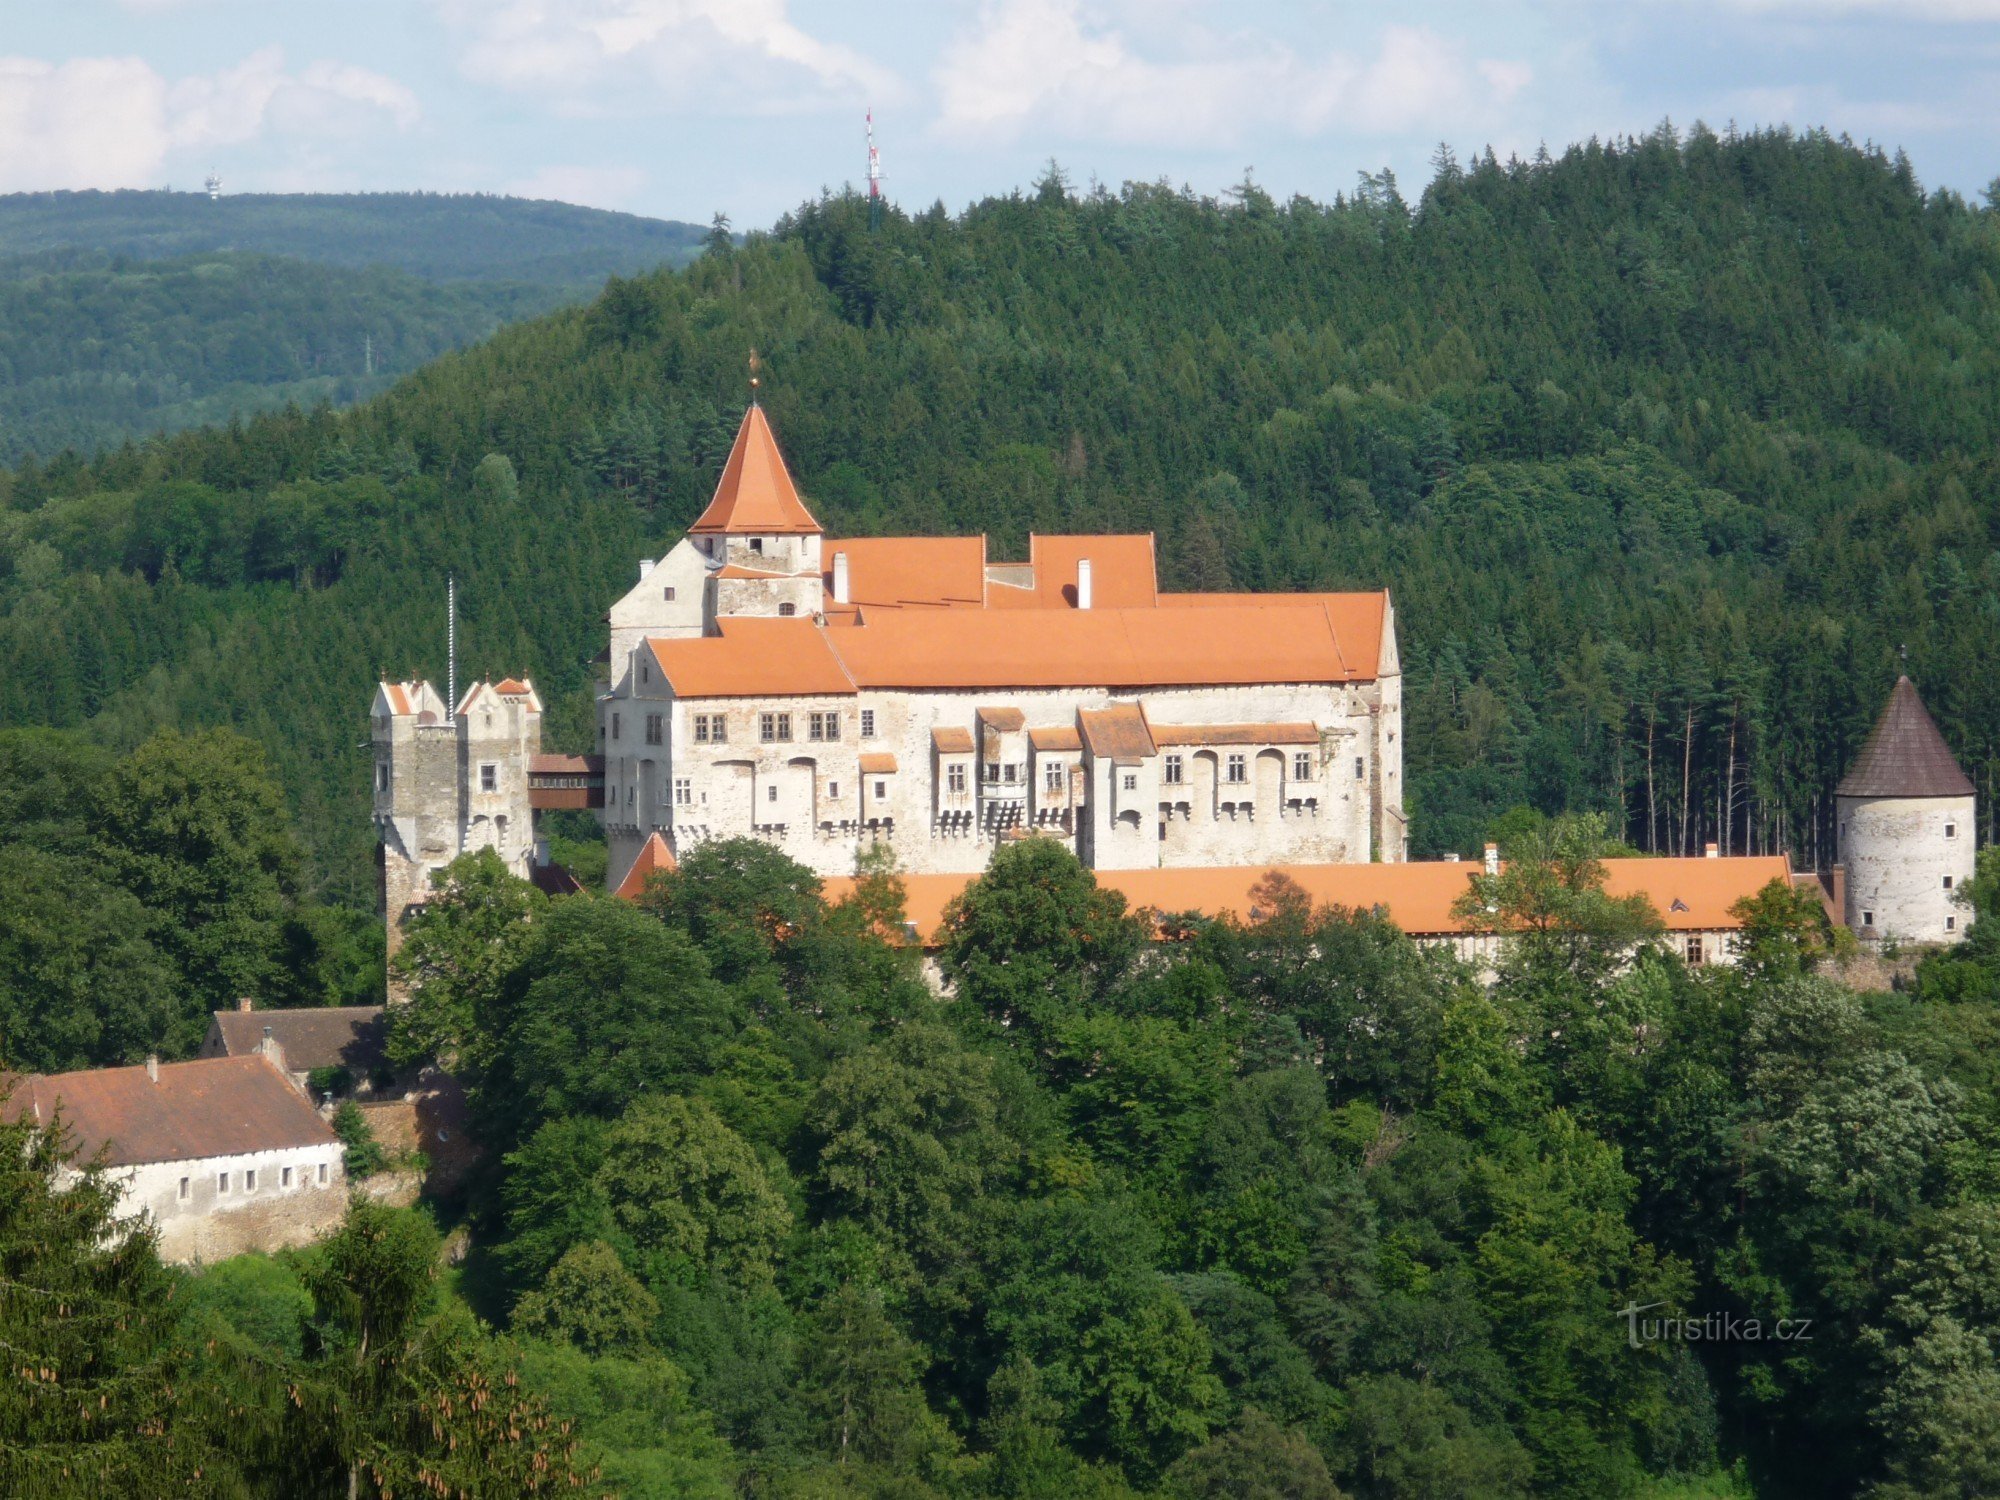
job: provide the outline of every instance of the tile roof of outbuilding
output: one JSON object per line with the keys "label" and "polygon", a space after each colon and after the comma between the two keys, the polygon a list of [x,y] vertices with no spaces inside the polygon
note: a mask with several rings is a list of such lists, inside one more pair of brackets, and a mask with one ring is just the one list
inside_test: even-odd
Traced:
{"label": "tile roof of outbuilding", "polygon": [[[1094,872],[1098,886],[1123,893],[1131,907],[1170,912],[1195,911],[1253,921],[1260,915],[1250,891],[1270,873],[1282,874],[1299,885],[1316,905],[1381,910],[1406,933],[1418,936],[1456,936],[1477,933],[1453,916],[1450,909],[1482,867],[1476,862],[1428,862],[1178,868]],[[1604,860],[1608,895],[1646,894],[1670,932],[1733,930],[1741,925],[1728,908],[1774,880],[1790,880],[1789,866],[1782,856],[1712,858],[1629,858]],[[923,945],[934,942],[947,903],[977,877],[970,874],[914,874],[903,876],[907,914]],[[828,877],[822,893],[829,902],[842,899],[853,886],[850,878]]]}
{"label": "tile roof of outbuilding", "polygon": [[1156,754],[1156,747],[1144,711],[1138,704],[1119,703],[1100,709],[1080,709],[1077,716],[1082,741],[1093,757],[1108,759],[1123,763],[1142,760]]}
{"label": "tile roof of outbuilding", "polygon": [[613,894],[623,899],[635,899],[644,892],[648,877],[656,872],[678,870],[678,862],[659,831],[655,830],[646,840],[632,866]]}
{"label": "tile roof of outbuilding", "polygon": [[688,638],[648,638],[647,645],[676,695],[683,698],[853,695],[856,686],[829,645],[827,632],[807,618],[730,617],[720,622],[720,635]]}
{"label": "tile roof of outbuilding", "polygon": [[330,1144],[338,1140],[325,1120],[263,1055],[159,1064],[157,1081],[144,1065],[19,1078],[5,1107],[9,1116],[48,1125],[60,1115],[80,1160],[89,1160],[102,1148],[108,1165],[120,1167],[149,1163],[187,1161]]}
{"label": "tile roof of outbuilding", "polygon": [[324,1067],[345,1067],[359,1077],[386,1065],[386,1017],[381,1006],[358,1007],[308,1007],[265,1010],[230,1010],[213,1012],[212,1024],[227,1057],[255,1055],[266,1027],[283,1050],[287,1067],[295,1072]]}
{"label": "tile roof of outbuilding", "polygon": [[689,529],[690,534],[813,534],[822,529],[800,498],[762,408],[754,403],[746,412],[710,504]]}
{"label": "tile roof of outbuilding", "polygon": [[1885,709],[1849,771],[1836,788],[1837,797],[1972,797],[1976,790],[1955,759],[1909,677],[1899,676]]}

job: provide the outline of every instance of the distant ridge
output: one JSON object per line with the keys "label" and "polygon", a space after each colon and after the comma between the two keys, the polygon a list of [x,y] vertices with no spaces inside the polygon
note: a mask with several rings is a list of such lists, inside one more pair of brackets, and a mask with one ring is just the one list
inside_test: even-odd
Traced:
{"label": "distant ridge", "polygon": [[595,284],[612,275],[686,264],[699,254],[706,227],[556,202],[482,194],[398,193],[334,194],[227,194],[212,200],[205,193],[143,190],[0,194],[0,259],[79,247],[112,255],[152,260],[221,251],[252,252],[351,267],[385,266],[430,279]]}

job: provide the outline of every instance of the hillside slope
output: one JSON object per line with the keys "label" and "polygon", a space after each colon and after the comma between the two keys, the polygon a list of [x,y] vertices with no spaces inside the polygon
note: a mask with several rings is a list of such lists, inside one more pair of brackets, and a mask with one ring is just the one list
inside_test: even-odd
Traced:
{"label": "hillside slope", "polygon": [[140,435],[226,421],[286,405],[345,404],[386,389],[394,378],[445,352],[479,341],[503,326],[587,295],[565,286],[491,282],[434,282],[384,268],[357,269],[261,255],[214,253],[146,262],[75,252],[51,252],[0,264],[0,464],[74,448],[87,453]]}
{"label": "hillside slope", "polygon": [[349,267],[385,266],[430,278],[597,285],[607,276],[688,263],[699,251],[706,227],[554,202],[474,194],[394,193],[342,194],[227,194],[212,200],[203,192],[94,191],[0,194],[0,256],[16,256],[74,247],[149,260],[223,251],[285,256]]}
{"label": "hillside slope", "polygon": [[1002,553],[1036,529],[1155,529],[1170,583],[1295,588],[1388,584],[1397,594],[1408,676],[1408,760],[1418,853],[1470,847],[1506,807],[1604,807],[1646,849],[1788,847],[1812,862],[1831,837],[1831,788],[1895,674],[1899,650],[1991,806],[2000,755],[2000,685],[1984,670],[2000,606],[2000,219],[1918,187],[1904,163],[1821,136],[1700,134],[1573,149],[1557,161],[1444,167],[1414,210],[1381,178],[1336,204],[1274,203],[1251,186],[1226,205],[1143,186],[1079,199],[1060,185],[869,229],[858,199],[816,202],[742,248],[636,282],[432,364],[353,413],[272,416],[97,461],[25,470],[0,489],[0,720],[94,725],[122,745],[158,722],[234,722],[272,746],[330,889],[364,901],[370,888],[362,712],[376,671],[442,672],[444,575],[460,577],[464,671],[529,670],[551,704],[552,738],[571,749],[590,743],[589,669],[607,600],[695,514],[723,454],[751,345],[766,356],[772,421],[821,517],[839,531],[991,529]]}

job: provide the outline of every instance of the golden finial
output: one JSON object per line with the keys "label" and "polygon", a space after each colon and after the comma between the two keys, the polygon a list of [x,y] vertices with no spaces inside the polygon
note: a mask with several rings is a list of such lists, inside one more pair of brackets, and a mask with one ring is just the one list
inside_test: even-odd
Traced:
{"label": "golden finial", "polygon": [[756,402],[758,388],[760,384],[759,372],[762,367],[762,363],[754,347],[749,350],[748,365],[752,404]]}

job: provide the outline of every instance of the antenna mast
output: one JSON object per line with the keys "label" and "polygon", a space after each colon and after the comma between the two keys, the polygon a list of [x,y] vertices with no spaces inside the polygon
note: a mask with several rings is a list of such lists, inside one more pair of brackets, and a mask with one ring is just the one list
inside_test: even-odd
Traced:
{"label": "antenna mast", "polygon": [[448,689],[446,724],[454,724],[457,700],[456,687],[456,636],[455,575],[448,574],[448,624],[447,639],[448,661]]}
{"label": "antenna mast", "polygon": [[218,172],[212,171],[207,175],[204,184],[208,196],[212,201],[221,197],[222,179]]}
{"label": "antenna mast", "polygon": [[869,208],[869,226],[871,231],[880,227],[883,203],[881,187],[883,176],[879,153],[874,141],[871,106],[866,115],[867,173]]}

